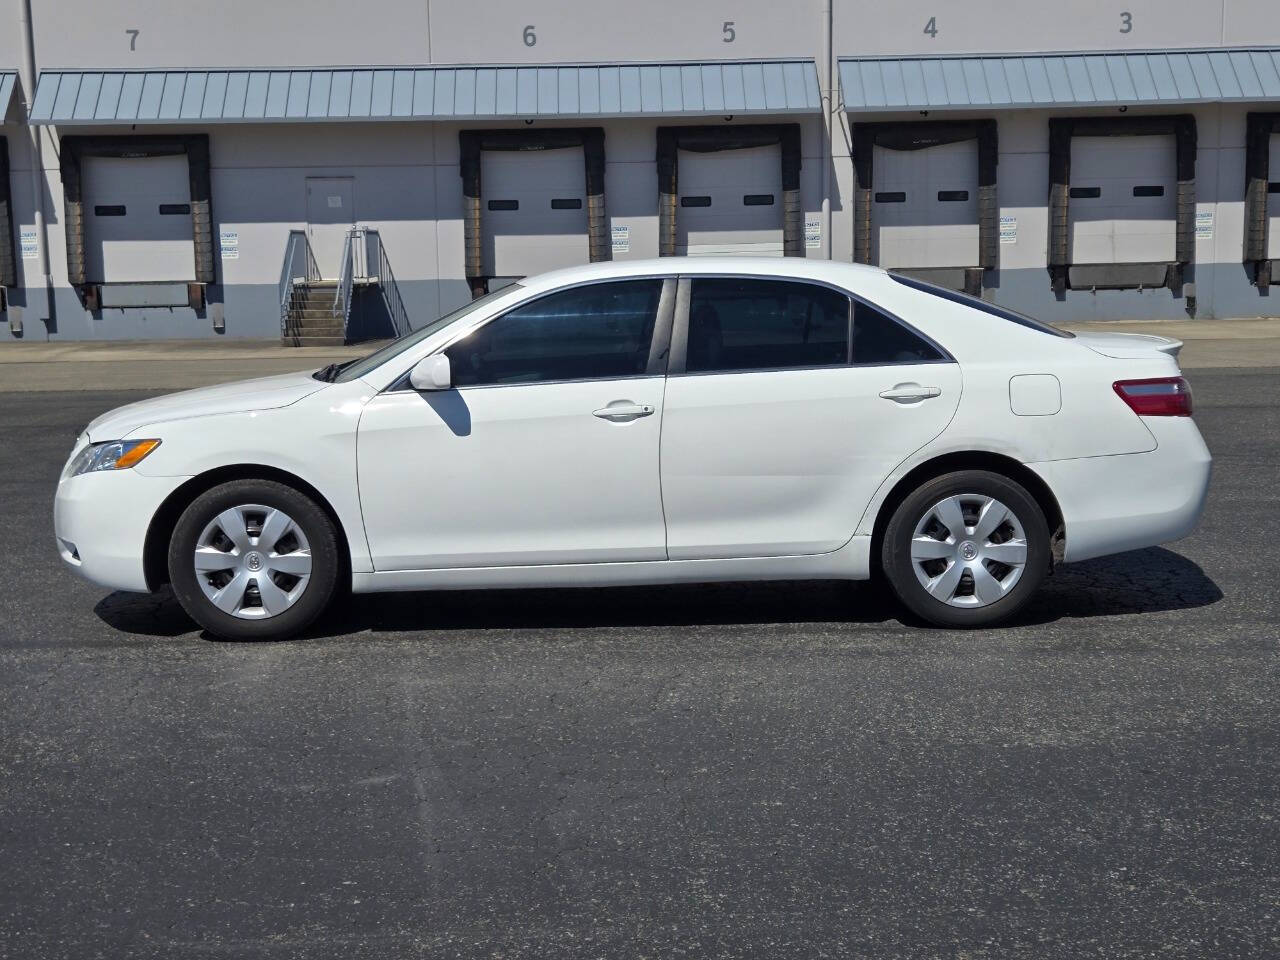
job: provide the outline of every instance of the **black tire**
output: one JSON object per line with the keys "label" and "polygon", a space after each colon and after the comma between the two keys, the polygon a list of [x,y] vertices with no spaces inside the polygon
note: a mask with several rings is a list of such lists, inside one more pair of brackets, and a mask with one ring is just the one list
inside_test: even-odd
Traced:
{"label": "black tire", "polygon": [[[312,499],[285,484],[264,480],[238,480],[219,485],[198,496],[182,513],[169,540],[168,569],[173,590],[184,611],[209,632],[224,638],[236,640],[277,640],[296,634],[306,628],[324,611],[337,591],[340,566],[337,534],[330,518]],[[214,605],[199,582],[194,559],[197,542],[207,525],[225,510],[251,504],[282,510],[301,530],[310,546],[311,576],[291,606],[275,615],[251,620],[225,612]]]}
{"label": "black tire", "polygon": [[[969,628],[993,625],[1013,615],[1025,605],[1044,580],[1050,565],[1050,534],[1044,514],[1039,505],[1023,486],[1003,475],[983,470],[966,470],[940,476],[926,482],[908,496],[895,510],[885,530],[881,551],[882,568],[896,595],[911,612],[932,624],[947,627]],[[992,497],[1008,507],[1021,525],[1026,543],[1026,561],[1020,575],[1004,595],[984,606],[955,606],[932,595],[918,579],[911,554],[916,527],[936,506],[953,496]],[[956,591],[963,598],[966,589],[973,593],[972,574],[960,574],[969,579],[960,583]],[[985,568],[1007,578],[1006,568],[979,560]],[[928,577],[931,568],[926,565],[922,568]]]}

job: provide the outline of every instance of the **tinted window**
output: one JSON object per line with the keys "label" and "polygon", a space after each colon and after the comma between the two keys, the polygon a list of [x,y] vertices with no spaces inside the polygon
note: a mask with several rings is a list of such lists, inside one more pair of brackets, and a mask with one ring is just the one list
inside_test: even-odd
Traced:
{"label": "tinted window", "polygon": [[334,378],[335,382],[346,382],[365,375],[450,325],[463,319],[472,313],[489,307],[494,301],[518,292],[522,287],[517,283],[489,293],[480,298],[468,302],[455,310],[388,344],[368,356],[339,365],[340,372]]}
{"label": "tinted window", "polygon": [[490,322],[447,349],[455,385],[468,386],[631,376],[645,373],[662,280],[640,280],[589,285],[551,294],[517,308]]}
{"label": "tinted window", "polygon": [[934,285],[914,278],[891,272],[890,276],[896,281],[911,288],[1009,321],[1022,326],[1063,338],[1074,338],[1074,333],[1056,328],[1013,310],[990,303],[974,296]]}
{"label": "tinted window", "polygon": [[718,278],[694,278],[691,285],[686,370],[696,372],[838,365],[848,363],[849,323],[849,299],[839,291],[803,282]]}
{"label": "tinted window", "polygon": [[867,365],[933,362],[947,359],[937,348],[899,322],[871,306],[859,302],[855,304],[854,320],[853,363]]}

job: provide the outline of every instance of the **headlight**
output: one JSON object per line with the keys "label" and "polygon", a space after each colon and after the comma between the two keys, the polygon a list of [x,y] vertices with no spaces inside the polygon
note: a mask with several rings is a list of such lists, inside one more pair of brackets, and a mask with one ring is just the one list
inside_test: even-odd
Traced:
{"label": "headlight", "polygon": [[68,466],[66,476],[72,477],[91,472],[128,469],[140,462],[158,447],[162,441],[155,439],[140,439],[142,440],[110,441],[90,444],[81,451]]}

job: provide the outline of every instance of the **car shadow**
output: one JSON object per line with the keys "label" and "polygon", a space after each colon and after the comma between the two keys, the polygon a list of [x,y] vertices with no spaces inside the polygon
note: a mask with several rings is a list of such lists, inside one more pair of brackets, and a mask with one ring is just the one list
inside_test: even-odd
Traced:
{"label": "car shadow", "polygon": [[1185,610],[1209,606],[1223,599],[1223,591],[1198,565],[1180,554],[1162,547],[1152,547],[1059,567],[1045,582],[1040,591],[1010,624],[1042,624],[1064,619]]}
{"label": "car shadow", "polygon": [[[880,623],[890,621],[916,626],[881,584],[837,581],[724,582],[720,583],[636,587],[439,591],[356,595],[346,598],[302,637],[325,638],[361,632],[697,626],[790,623]],[[1164,548],[1150,548],[1059,568],[1028,607],[1008,625],[1037,625],[1059,620],[1190,609],[1221,601],[1223,593],[1195,562]],[[152,595],[113,593],[95,605],[95,614],[112,629],[139,635],[173,637],[196,629],[167,587]]]}

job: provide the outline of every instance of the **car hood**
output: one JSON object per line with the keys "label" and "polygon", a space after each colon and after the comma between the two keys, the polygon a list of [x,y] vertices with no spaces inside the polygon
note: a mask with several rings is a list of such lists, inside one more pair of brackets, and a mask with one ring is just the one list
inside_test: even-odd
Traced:
{"label": "car hood", "polygon": [[147,425],[188,418],[280,408],[293,403],[328,386],[325,382],[314,379],[309,371],[299,372],[205,387],[149,399],[114,409],[92,421],[86,428],[90,439],[95,442],[127,438],[133,431]]}
{"label": "car hood", "polygon": [[1097,332],[1077,332],[1076,336],[1078,341],[1098,353],[1111,358],[1122,359],[1135,359],[1150,358],[1153,353],[1162,353],[1176,359],[1183,346],[1183,342],[1173,338],[1144,334]]}

